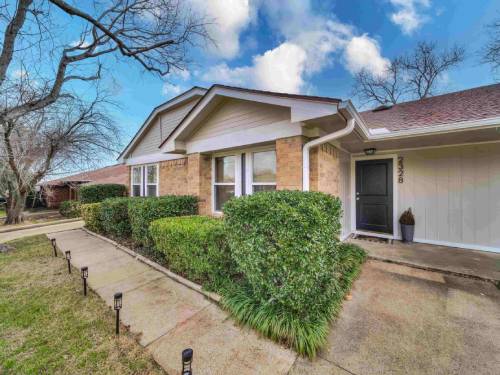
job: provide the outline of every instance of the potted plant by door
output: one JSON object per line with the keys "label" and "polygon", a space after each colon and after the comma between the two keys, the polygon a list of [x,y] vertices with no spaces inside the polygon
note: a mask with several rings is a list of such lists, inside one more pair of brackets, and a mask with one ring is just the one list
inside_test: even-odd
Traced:
{"label": "potted plant by door", "polygon": [[400,217],[399,221],[400,223],[403,242],[412,242],[414,237],[415,219],[410,207],[405,211],[404,211]]}

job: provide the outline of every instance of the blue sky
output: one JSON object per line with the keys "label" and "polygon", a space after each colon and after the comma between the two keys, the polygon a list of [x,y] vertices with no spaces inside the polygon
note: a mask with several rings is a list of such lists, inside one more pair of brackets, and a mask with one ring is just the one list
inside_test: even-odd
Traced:
{"label": "blue sky", "polygon": [[187,71],[162,79],[142,71],[133,62],[120,60],[113,69],[117,87],[114,98],[122,107],[114,113],[117,121],[123,130],[123,143],[127,143],[154,107],[194,85],[207,87],[214,83],[220,83],[271,90],[293,92],[351,99],[353,74],[361,69],[367,69],[375,73],[384,69],[389,59],[412,50],[416,43],[423,40],[436,42],[439,48],[447,48],[457,43],[466,48],[467,60],[440,80],[442,92],[454,91],[495,82],[495,78],[488,66],[480,64],[480,50],[489,38],[485,26],[500,16],[500,2],[483,0],[468,1],[452,0],[349,0],[339,1],[215,0],[187,0],[198,10],[215,21],[209,29],[218,45],[192,51],[193,63]]}

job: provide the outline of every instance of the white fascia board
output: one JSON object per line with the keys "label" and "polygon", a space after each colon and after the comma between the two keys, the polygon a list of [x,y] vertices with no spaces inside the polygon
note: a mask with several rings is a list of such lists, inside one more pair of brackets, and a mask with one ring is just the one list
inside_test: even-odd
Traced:
{"label": "white fascia board", "polygon": [[125,156],[137,143],[141,136],[148,128],[154,118],[160,113],[170,108],[178,105],[185,101],[189,100],[196,96],[203,96],[207,90],[200,87],[195,87],[165,103],[155,108],[149,115],[139,130],[134,136],[130,142],[123,151],[122,151],[117,160],[122,163],[125,162]]}
{"label": "white fascia board", "polygon": [[258,93],[235,90],[229,88],[219,87],[215,87],[204,96],[193,111],[184,119],[182,125],[178,128],[170,135],[170,139],[161,147],[161,152],[172,152],[171,150],[186,152],[179,148],[172,141],[180,137],[187,131],[189,131],[189,124],[194,121],[207,105],[217,96],[250,101],[291,108],[291,122],[294,123],[309,119],[323,117],[337,113],[337,103],[327,103],[305,99],[281,97],[273,95],[268,95],[264,93]]}
{"label": "white fascia board", "polygon": [[152,154],[144,155],[137,157],[125,159],[125,165],[137,165],[153,163],[163,161],[173,160],[178,159],[185,158],[185,155],[173,154],[157,153]]}
{"label": "white fascia board", "polygon": [[495,117],[486,119],[458,122],[434,126],[430,126],[419,128],[399,131],[376,135],[370,133],[367,139],[371,141],[404,138],[429,135],[439,133],[448,133],[452,132],[482,129],[500,126],[500,117]]}

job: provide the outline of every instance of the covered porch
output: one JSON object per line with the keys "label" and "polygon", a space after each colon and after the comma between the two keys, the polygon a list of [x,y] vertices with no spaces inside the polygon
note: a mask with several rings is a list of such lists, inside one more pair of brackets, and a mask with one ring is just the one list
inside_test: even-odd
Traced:
{"label": "covered porch", "polygon": [[357,239],[349,239],[349,242],[353,243],[362,247],[366,250],[370,258],[396,264],[406,265],[412,267],[426,270],[442,272],[455,275],[470,277],[493,282],[499,285],[500,281],[500,253],[488,252],[422,243],[405,243],[395,240],[391,243],[383,239],[370,237],[359,236]]}

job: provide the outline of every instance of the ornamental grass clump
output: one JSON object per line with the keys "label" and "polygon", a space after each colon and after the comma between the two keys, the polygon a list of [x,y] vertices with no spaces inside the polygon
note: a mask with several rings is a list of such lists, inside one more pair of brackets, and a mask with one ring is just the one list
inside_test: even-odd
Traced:
{"label": "ornamental grass clump", "polygon": [[272,339],[286,343],[294,348],[301,354],[313,357],[318,349],[326,342],[329,321],[334,318],[365,255],[359,248],[346,248],[339,242],[341,212],[341,200],[323,193],[292,191],[276,191],[259,193],[228,201],[224,207],[226,229],[231,254],[242,277],[237,287],[224,295],[223,304],[240,321],[251,326]]}

